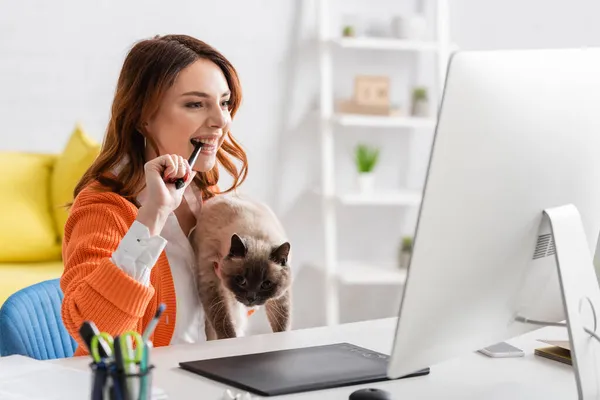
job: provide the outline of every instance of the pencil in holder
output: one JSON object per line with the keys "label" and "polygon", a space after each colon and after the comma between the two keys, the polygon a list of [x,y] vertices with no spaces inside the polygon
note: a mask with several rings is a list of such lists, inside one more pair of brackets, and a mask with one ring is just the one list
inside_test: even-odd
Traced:
{"label": "pencil in holder", "polygon": [[[127,331],[113,338],[107,332],[94,333],[88,344],[93,361],[90,365],[92,372],[92,385],[91,396],[92,400],[149,400],[152,395],[152,373],[153,367],[150,362],[150,350],[153,344],[134,331]],[[99,352],[105,347],[104,353]]]}
{"label": "pencil in holder", "polygon": [[114,362],[110,363],[99,362],[101,363],[91,363],[90,367],[92,371],[92,383],[91,400],[151,400],[152,389],[152,371],[154,368],[153,364],[134,373],[123,371]]}
{"label": "pencil in holder", "polygon": [[105,400],[109,398],[110,383],[109,372],[110,364],[109,364],[102,361],[98,362],[93,362],[89,365],[92,371],[91,388],[91,400]]}
{"label": "pencil in holder", "polygon": [[152,374],[153,365],[138,372],[127,372],[123,370],[116,369],[111,373],[110,378],[112,381],[112,387],[110,400],[151,400]]}

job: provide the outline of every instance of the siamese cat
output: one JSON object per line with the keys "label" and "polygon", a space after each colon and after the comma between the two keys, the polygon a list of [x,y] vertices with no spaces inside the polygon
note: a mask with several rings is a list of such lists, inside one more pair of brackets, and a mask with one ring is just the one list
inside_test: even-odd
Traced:
{"label": "siamese cat", "polygon": [[206,314],[206,338],[210,340],[243,336],[248,317],[258,308],[264,306],[268,320],[273,332],[290,330],[291,294],[291,246],[279,221],[270,208],[263,204],[237,194],[217,196],[205,202],[202,206],[192,238],[196,259],[198,287],[200,299]]}

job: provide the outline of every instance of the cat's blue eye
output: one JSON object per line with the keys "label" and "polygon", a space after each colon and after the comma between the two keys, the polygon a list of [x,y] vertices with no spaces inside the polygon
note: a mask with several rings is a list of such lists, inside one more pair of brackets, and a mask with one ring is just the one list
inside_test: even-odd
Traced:
{"label": "cat's blue eye", "polygon": [[266,280],[261,284],[261,288],[264,289],[268,289],[272,286],[272,282],[268,280]]}
{"label": "cat's blue eye", "polygon": [[236,284],[242,286],[246,283],[246,279],[241,275],[238,275],[234,277]]}

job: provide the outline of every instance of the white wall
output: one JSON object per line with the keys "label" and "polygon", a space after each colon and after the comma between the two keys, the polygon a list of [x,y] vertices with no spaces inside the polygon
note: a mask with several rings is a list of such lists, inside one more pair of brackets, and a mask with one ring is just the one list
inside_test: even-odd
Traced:
{"label": "white wall", "polygon": [[281,100],[282,72],[281,65],[286,54],[287,40],[291,35],[292,2],[271,0],[223,2],[177,1],[167,3],[160,1],[113,1],[83,2],[72,0],[47,1],[39,0],[17,2],[2,0],[0,6],[0,148],[7,149],[42,151],[60,151],[76,121],[81,121],[90,134],[100,140],[103,135],[116,82],[123,58],[131,45],[137,40],[158,34],[187,33],[207,41],[223,52],[239,70],[245,95],[244,104],[234,125],[239,137],[247,147],[253,171],[248,183],[249,190],[264,198],[270,169],[269,160],[264,154],[272,152],[273,137],[276,131]]}
{"label": "white wall", "polygon": [[597,17],[600,13],[600,3],[596,0],[506,0],[502,1],[488,0],[451,0],[452,28],[452,37],[462,49],[542,48],[550,48],[596,46],[600,46],[600,28]]}
{"label": "white wall", "polygon": [[[22,1],[0,0],[0,150],[61,151],[75,122],[80,121],[91,135],[100,140],[103,136],[115,84],[123,58],[134,41],[157,34],[186,33],[201,38],[221,50],[239,70],[244,92],[244,102],[234,123],[234,132],[247,150],[250,162],[250,175],[244,190],[272,205],[280,215],[289,230],[299,263],[319,259],[322,253],[319,199],[306,190],[319,183],[319,146],[316,121],[313,114],[318,96],[318,68],[315,41],[315,0],[235,0],[223,1],[177,0],[169,2],[149,0],[83,2],[74,0],[36,0]],[[596,0],[450,0],[452,39],[463,49],[484,49],[600,45],[600,3]],[[403,135],[387,130],[367,132],[348,128],[336,135],[338,184],[340,189],[351,189],[354,176],[349,154],[354,143],[364,138],[384,146],[378,185],[421,185],[432,135],[426,132]],[[389,260],[395,256],[398,235],[411,232],[416,213],[395,208],[371,210],[340,209],[341,216],[352,218],[340,224],[340,257]],[[410,81],[427,83],[426,69],[432,67],[431,59],[369,52],[368,59],[356,53],[348,53],[336,58],[343,67],[337,75],[336,88],[343,94],[349,94],[352,75],[367,70],[394,73],[394,101],[405,102]],[[385,16],[414,8],[416,1],[368,0],[339,1],[347,10]],[[374,303],[359,318],[390,313],[387,291],[379,294],[386,311]],[[313,294],[309,299],[296,297],[301,310],[317,310],[320,299]],[[347,293],[346,303],[358,307],[365,295],[361,288]],[[302,325],[321,324],[321,316],[315,311]]]}

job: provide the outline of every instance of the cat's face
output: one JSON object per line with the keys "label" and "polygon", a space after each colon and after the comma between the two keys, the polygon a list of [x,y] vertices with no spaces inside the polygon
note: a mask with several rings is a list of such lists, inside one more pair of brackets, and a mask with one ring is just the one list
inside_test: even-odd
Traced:
{"label": "cat's face", "polygon": [[229,253],[222,261],[221,270],[221,279],[224,286],[232,292],[237,301],[249,307],[263,305],[267,300],[281,296],[289,287],[291,283],[291,273],[288,261],[290,250],[290,244],[286,242],[279,245],[269,246],[263,242],[252,238],[241,238],[235,234],[231,237],[231,245]]}

